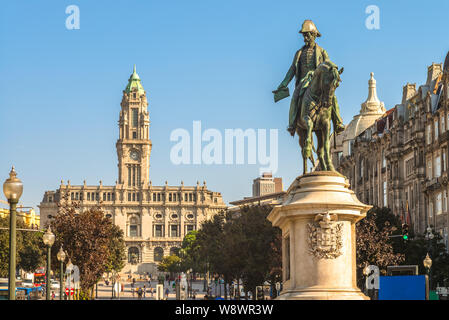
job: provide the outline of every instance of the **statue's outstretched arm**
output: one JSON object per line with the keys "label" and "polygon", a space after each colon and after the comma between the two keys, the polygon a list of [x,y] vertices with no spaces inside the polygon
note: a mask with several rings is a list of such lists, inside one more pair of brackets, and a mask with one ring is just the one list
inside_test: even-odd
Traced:
{"label": "statue's outstretched arm", "polygon": [[287,87],[290,82],[294,77],[296,73],[297,55],[298,57],[299,50],[295,55],[293,62],[286,75],[281,83],[278,88]]}

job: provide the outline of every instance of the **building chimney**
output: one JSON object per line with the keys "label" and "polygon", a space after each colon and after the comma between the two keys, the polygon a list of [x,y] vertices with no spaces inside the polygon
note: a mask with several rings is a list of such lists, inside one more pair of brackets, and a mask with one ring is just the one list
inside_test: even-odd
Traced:
{"label": "building chimney", "polygon": [[428,67],[428,72],[426,84],[431,86],[431,82],[435,80],[442,72],[442,64],[440,64],[432,63],[432,65]]}
{"label": "building chimney", "polygon": [[402,104],[405,104],[407,100],[408,100],[416,94],[416,84],[412,84],[408,83],[403,87],[403,91]]}

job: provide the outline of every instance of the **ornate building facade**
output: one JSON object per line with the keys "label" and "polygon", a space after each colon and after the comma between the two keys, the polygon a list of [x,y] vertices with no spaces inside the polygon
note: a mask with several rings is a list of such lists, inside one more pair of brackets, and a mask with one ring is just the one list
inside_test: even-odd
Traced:
{"label": "ornate building facade", "polygon": [[449,52],[443,65],[434,63],[428,67],[427,82],[416,89],[416,84],[405,84],[401,103],[377,116],[370,125],[351,134],[345,130],[337,139],[337,145],[332,149],[334,166],[349,179],[352,189],[362,202],[381,207],[387,207],[410,223],[415,232],[423,234],[429,224],[442,235],[447,246],[449,219],[448,149],[449,133],[449,102],[448,98],[449,82]]}
{"label": "ornate building facade", "polygon": [[169,186],[167,182],[162,186],[153,186],[149,176],[150,158],[152,143],[149,137],[149,129],[150,125],[147,96],[135,68],[123,93],[119,118],[119,138],[116,143],[118,162],[118,179],[114,186],[103,186],[102,182],[98,185],[90,186],[84,181],[83,185],[71,185],[69,180],[66,185],[62,180],[60,186],[56,191],[46,191],[40,206],[41,224],[44,228],[51,217],[57,213],[59,203],[67,196],[69,202],[75,201],[80,203],[80,210],[85,210],[99,205],[106,213],[124,232],[127,254],[127,263],[123,272],[156,272],[156,264],[165,256],[175,253],[180,247],[184,236],[190,231],[199,229],[203,221],[209,219],[214,215],[227,208],[223,201],[221,193],[208,190],[205,181],[201,186],[199,182],[195,186],[184,186],[183,182],[178,186]]}

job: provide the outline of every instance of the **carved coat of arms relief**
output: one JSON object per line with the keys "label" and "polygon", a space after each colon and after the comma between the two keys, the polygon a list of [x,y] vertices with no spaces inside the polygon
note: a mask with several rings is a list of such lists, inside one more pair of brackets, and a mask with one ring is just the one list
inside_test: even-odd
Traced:
{"label": "carved coat of arms relief", "polygon": [[342,230],[343,224],[338,222],[338,215],[326,213],[316,215],[313,223],[307,223],[308,235],[309,253],[320,259],[332,259],[336,258],[342,254]]}

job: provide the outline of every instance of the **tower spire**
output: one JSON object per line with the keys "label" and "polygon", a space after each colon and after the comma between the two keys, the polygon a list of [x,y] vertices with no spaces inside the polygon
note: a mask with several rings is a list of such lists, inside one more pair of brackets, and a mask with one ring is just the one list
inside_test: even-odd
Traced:
{"label": "tower spire", "polygon": [[374,77],[374,73],[372,71],[370,74],[370,78],[368,82],[369,85],[368,96],[366,100],[362,105],[361,111],[360,114],[373,113],[377,113],[382,114],[385,112],[384,103],[380,101],[377,95],[377,92],[376,81]]}

